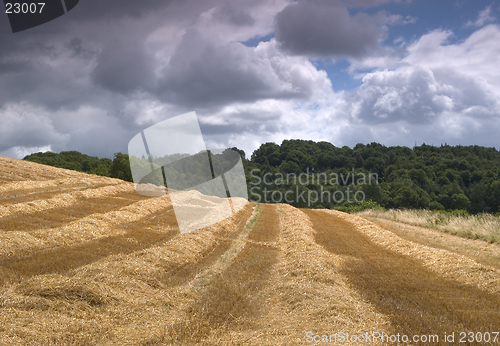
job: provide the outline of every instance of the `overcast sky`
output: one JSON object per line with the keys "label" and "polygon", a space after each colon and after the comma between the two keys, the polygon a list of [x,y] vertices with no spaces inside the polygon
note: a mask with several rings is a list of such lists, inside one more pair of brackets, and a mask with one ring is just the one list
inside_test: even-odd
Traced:
{"label": "overcast sky", "polygon": [[455,144],[500,147],[500,3],[490,0],[297,0],[202,0],[81,0],[73,10],[51,22],[13,35],[5,13],[0,13],[0,155],[21,158],[32,152],[74,150],[101,157],[112,157],[115,152],[127,152],[127,143],[140,131],[162,120],[192,111],[197,113],[208,148],[239,147],[249,154],[263,143],[295,138],[328,141],[337,146],[376,142],[386,145]]}

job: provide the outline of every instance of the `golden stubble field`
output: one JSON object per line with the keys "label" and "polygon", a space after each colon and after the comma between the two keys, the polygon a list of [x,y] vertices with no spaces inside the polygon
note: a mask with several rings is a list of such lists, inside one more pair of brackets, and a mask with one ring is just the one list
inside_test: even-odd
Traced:
{"label": "golden stubble field", "polygon": [[[327,210],[300,210],[284,204],[248,204],[234,216],[211,226],[189,233],[179,233],[169,197],[146,197],[138,195],[131,183],[0,157],[0,345],[309,345],[313,335],[355,335],[377,333],[388,335],[438,335],[443,345],[443,336],[454,332],[457,345],[460,332],[489,333],[491,340],[500,329],[500,266],[478,261],[464,254],[411,239],[411,235],[402,236],[358,216]],[[387,340],[374,340],[369,344],[388,345]],[[498,340],[480,344],[500,344]]]}

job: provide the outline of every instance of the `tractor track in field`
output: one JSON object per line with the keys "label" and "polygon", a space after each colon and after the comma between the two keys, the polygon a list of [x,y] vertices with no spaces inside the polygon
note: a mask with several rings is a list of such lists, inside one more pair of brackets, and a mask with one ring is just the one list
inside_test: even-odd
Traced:
{"label": "tractor track in field", "polygon": [[[247,329],[258,322],[259,318],[265,315],[265,291],[269,284],[272,266],[276,264],[279,251],[274,244],[278,237],[280,229],[279,217],[275,205],[264,205],[257,216],[258,218],[249,233],[242,237],[243,246],[223,269],[210,278],[210,282],[204,286],[200,296],[194,303],[184,311],[185,319],[169,328],[171,334],[168,338],[173,344],[182,343],[194,343],[199,342],[208,336],[214,328]],[[186,329],[194,329],[194,332],[189,335],[182,333]]]}
{"label": "tractor track in field", "polygon": [[205,271],[221,258],[221,256],[229,250],[236,240],[238,236],[244,229],[246,222],[252,213],[252,205],[249,204],[237,213],[238,222],[236,223],[234,231],[223,231],[216,234],[216,240],[213,245],[204,249],[201,254],[200,260],[193,262],[189,262],[185,264],[175,265],[171,265],[164,273],[162,281],[165,284],[170,287],[184,285],[195,279],[196,276]]}
{"label": "tractor track in field", "polygon": [[274,205],[263,205],[260,215],[256,223],[248,235],[249,241],[237,255],[227,269],[215,278],[209,290],[203,294],[196,309],[200,317],[216,324],[226,324],[239,317],[259,317],[263,299],[260,294],[267,285],[269,279],[271,267],[277,262],[278,248],[269,245],[277,239],[280,230],[278,214]]}
{"label": "tractor track in field", "polygon": [[429,334],[442,334],[454,332],[491,332],[500,330],[500,297],[476,287],[445,278],[429,270],[417,259],[397,253],[374,243],[351,223],[334,215],[322,211],[304,210],[311,220],[316,231],[316,242],[332,253],[347,258],[347,263],[341,272],[348,277],[350,285],[390,320],[394,333],[404,333],[408,335]]}

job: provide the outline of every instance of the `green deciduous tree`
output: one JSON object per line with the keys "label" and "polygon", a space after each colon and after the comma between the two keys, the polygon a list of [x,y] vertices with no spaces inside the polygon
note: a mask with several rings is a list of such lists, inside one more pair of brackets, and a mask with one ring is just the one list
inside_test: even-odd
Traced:
{"label": "green deciduous tree", "polygon": [[130,167],[129,159],[128,155],[120,152],[114,154],[114,158],[110,168],[110,175],[112,178],[116,178],[131,182],[133,181],[131,172]]}

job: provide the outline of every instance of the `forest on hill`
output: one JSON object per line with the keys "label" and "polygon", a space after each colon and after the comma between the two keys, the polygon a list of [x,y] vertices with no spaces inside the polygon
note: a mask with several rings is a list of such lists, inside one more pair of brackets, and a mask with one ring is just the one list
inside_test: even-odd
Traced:
{"label": "forest on hill", "polygon": [[[421,208],[437,210],[463,210],[473,213],[489,212],[498,213],[500,203],[500,152],[495,149],[478,146],[455,146],[443,145],[438,147],[425,144],[412,148],[397,146],[387,147],[377,143],[357,144],[353,149],[346,146],[339,148],[327,142],[318,142],[299,140],[284,140],[281,145],[266,143],[254,152],[246,168],[247,173],[256,168],[260,171],[259,179],[248,173],[249,184],[260,182],[262,191],[265,183],[259,180],[269,171],[278,179],[266,179],[276,182],[282,174],[309,172],[309,176],[326,173],[328,177],[334,176],[344,177],[336,184],[324,183],[324,179],[317,179],[304,187],[301,183],[297,190],[305,189],[321,193],[322,186],[324,191],[343,191],[344,195],[348,188],[352,191],[360,191],[358,201],[364,194],[365,200],[371,200],[386,208]],[[350,203],[344,199],[341,203],[325,203],[319,200],[314,206],[333,208]],[[292,181],[291,184],[270,186],[270,190],[294,188]],[[357,177],[370,177],[377,176],[377,183]],[[305,207],[302,199],[296,206]]]}
{"label": "forest on hill", "polygon": [[25,160],[38,163],[60,168],[69,169],[82,172],[120,179],[128,181],[132,181],[132,177],[129,164],[129,159],[128,154],[116,153],[113,160],[106,158],[100,158],[83,154],[77,151],[64,151],[59,153],[47,152],[41,152],[30,154],[23,158]]}
{"label": "forest on hill", "polygon": [[[243,151],[238,150],[243,159],[250,200],[269,203],[288,203],[298,207],[347,209],[357,205],[380,206],[387,208],[412,208],[438,210],[459,210],[475,214],[484,212],[498,213],[500,204],[500,152],[494,148],[477,146],[423,145],[412,148],[400,146],[387,147],[378,143],[358,144],[354,147],[337,147],[330,143],[301,140],[284,140],[281,145],[269,143],[262,144],[247,160]],[[92,157],[72,151],[57,154],[48,152],[28,155],[25,159],[34,162],[132,181],[128,155],[117,152],[113,160]]]}

